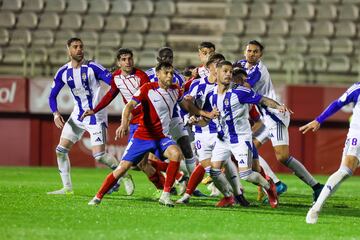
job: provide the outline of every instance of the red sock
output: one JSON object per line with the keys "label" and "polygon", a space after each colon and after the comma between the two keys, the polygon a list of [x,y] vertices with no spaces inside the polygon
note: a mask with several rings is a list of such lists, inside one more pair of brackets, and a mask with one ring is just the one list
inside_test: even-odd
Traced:
{"label": "red sock", "polygon": [[179,170],[176,174],[176,179],[177,181],[181,180],[181,179],[184,175],[184,173],[180,171]]}
{"label": "red sock", "polygon": [[157,171],[164,172],[167,170],[168,164],[168,163],[157,160],[152,160],[150,159],[148,160],[150,163]]}
{"label": "red sock", "polygon": [[105,179],[102,184],[99,190],[96,195],[97,198],[102,199],[105,194],[116,184],[117,180],[114,176],[112,172],[105,178]]}
{"label": "red sock", "polygon": [[202,180],[204,176],[205,172],[205,171],[204,167],[200,164],[198,164],[191,175],[187,186],[186,193],[191,195],[195,190],[196,188]]}
{"label": "red sock", "polygon": [[165,178],[159,171],[156,171],[153,176],[148,177],[151,182],[155,185],[157,189],[162,189],[164,188]]}
{"label": "red sock", "polygon": [[176,173],[178,172],[180,164],[180,162],[170,161],[170,162],[166,171],[166,175],[164,187],[164,192],[170,192],[170,190],[173,185],[175,181]]}

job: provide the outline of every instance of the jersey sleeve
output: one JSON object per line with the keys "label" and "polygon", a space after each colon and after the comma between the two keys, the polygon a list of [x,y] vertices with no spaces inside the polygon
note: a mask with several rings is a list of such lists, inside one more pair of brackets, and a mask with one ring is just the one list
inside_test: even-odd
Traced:
{"label": "jersey sleeve", "polygon": [[50,93],[49,98],[49,104],[50,108],[53,113],[58,111],[57,104],[57,99],[56,99],[60,91],[63,87],[65,84],[62,80],[62,74],[63,72],[58,71],[54,78]]}
{"label": "jersey sleeve", "polygon": [[329,117],[335,113],[343,107],[351,102],[356,102],[359,96],[360,92],[360,88],[358,84],[356,84],[351,87],[344,93],[343,93],[341,97],[336,100],[335,100],[321,113],[316,119],[320,124],[322,123]]}
{"label": "jersey sleeve", "polygon": [[181,102],[184,98],[184,92],[182,88],[180,86],[176,85],[177,86],[178,96],[177,102]]}
{"label": "jersey sleeve", "polygon": [[139,103],[145,99],[148,91],[149,85],[150,84],[144,84],[144,85],[140,87],[138,91],[133,95],[132,100],[137,101],[135,102]]}
{"label": "jersey sleeve", "polygon": [[140,78],[140,87],[149,82],[150,82],[149,76],[145,73],[144,72],[140,72],[139,76]]}
{"label": "jersey sleeve", "polygon": [[233,94],[234,92],[236,94],[238,98],[240,103],[245,104],[245,103],[252,104],[258,104],[260,101],[262,97],[262,96],[258,94],[251,89],[249,89],[244,87],[240,87],[238,88],[233,90]]}
{"label": "jersey sleeve", "polygon": [[93,69],[95,76],[96,79],[101,80],[108,84],[109,85],[111,84],[112,76],[111,72],[109,71],[105,68],[99,64],[95,62],[91,62],[89,63],[89,67],[91,67]]}
{"label": "jersey sleeve", "polygon": [[199,87],[200,82],[199,80],[196,80],[192,81],[192,82],[189,89],[188,94],[193,97],[196,97],[197,93],[198,85]]}
{"label": "jersey sleeve", "polygon": [[111,83],[111,87],[105,95],[93,110],[96,114],[98,112],[110,104],[114,98],[118,95],[119,91],[115,83],[114,78],[112,78]]}

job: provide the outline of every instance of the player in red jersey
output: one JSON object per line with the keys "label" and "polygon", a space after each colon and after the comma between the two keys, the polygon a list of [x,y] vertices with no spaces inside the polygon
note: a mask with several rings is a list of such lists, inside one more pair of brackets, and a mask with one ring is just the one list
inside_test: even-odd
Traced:
{"label": "player in red jersey", "polygon": [[166,177],[163,192],[159,200],[162,205],[174,207],[174,205],[170,198],[170,189],[175,180],[175,176],[179,168],[180,161],[184,159],[180,149],[176,144],[169,136],[169,126],[175,104],[179,103],[181,107],[196,115],[200,115],[209,118],[214,118],[218,116],[218,112],[216,109],[209,113],[198,109],[191,101],[183,100],[182,91],[177,85],[172,84],[174,69],[171,64],[166,62],[157,64],[156,73],[159,82],[148,83],[142,86],[133,97],[126,105],[122,115],[122,121],[121,125],[116,132],[116,137],[123,137],[128,133],[130,117],[132,111],[138,104],[142,104],[142,111],[139,126],[135,132],[126,149],[119,166],[113,172],[108,175],[95,197],[89,203],[89,205],[98,205],[101,201],[105,193],[116,183],[117,179],[124,175],[131,166],[138,163],[148,152],[160,151],[170,162],[166,172]]}
{"label": "player in red jersey", "polygon": [[[83,115],[83,117],[94,114],[101,110],[111,103],[112,100],[120,93],[125,104],[129,102],[140,87],[149,81],[148,76],[141,70],[134,67],[133,53],[130,49],[120,48],[117,53],[117,64],[119,68],[114,71],[111,83],[111,88],[98,104],[93,110],[87,110]],[[139,168],[146,174],[151,182],[159,189],[163,189],[164,180],[164,176],[148,163],[146,155],[143,161],[139,164]],[[130,122],[130,125],[129,140],[137,128],[139,123],[141,110],[141,105],[139,105],[131,112],[132,118]],[[125,175],[124,180],[126,190],[130,188],[129,183],[127,179],[132,178]],[[115,191],[119,188],[118,184],[109,192]],[[134,191],[134,187],[132,187],[132,192]]]}

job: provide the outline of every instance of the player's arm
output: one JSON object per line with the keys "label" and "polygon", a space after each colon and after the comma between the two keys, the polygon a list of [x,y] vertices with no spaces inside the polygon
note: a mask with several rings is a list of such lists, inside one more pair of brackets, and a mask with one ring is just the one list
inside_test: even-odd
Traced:
{"label": "player's arm", "polygon": [[110,104],[114,98],[118,95],[119,91],[113,79],[111,82],[111,87],[105,95],[100,101],[94,109],[89,109],[84,112],[81,117],[81,121],[82,120],[86,117],[94,114],[98,112]]}
{"label": "player's arm", "polygon": [[133,99],[127,103],[122,113],[121,125],[117,128],[116,133],[115,140],[119,139],[127,135],[129,131],[129,126],[131,117],[132,117],[131,113],[134,108],[138,105],[138,102],[135,100]]}
{"label": "player's arm", "polygon": [[193,102],[188,99],[184,99],[184,97],[181,102],[179,102],[180,107],[184,108],[185,110],[194,115],[201,116],[206,118],[213,119],[219,116],[219,111],[215,108],[210,112],[208,112],[198,108]]}
{"label": "player's arm", "polygon": [[259,102],[262,105],[266,106],[270,108],[277,109],[279,112],[284,113],[286,112],[293,113],[286,105],[282,104],[280,104],[276,101],[267,97],[263,96],[262,97]]}
{"label": "player's arm", "polygon": [[65,122],[63,118],[58,110],[57,103],[57,97],[61,89],[62,89],[65,84],[62,80],[61,78],[61,74],[58,72],[55,77],[53,83],[50,93],[49,98],[49,105],[54,117],[54,122],[56,126],[57,127],[61,129],[64,126]]}
{"label": "player's arm", "polygon": [[95,62],[91,61],[89,64],[89,66],[93,69],[96,80],[97,79],[104,81],[107,85],[111,85],[112,79],[113,77],[110,71],[105,68],[101,65]]}

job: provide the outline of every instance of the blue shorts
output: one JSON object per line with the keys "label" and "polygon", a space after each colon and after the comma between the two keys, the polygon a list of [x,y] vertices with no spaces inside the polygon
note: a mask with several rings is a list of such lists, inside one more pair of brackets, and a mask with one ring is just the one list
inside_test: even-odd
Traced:
{"label": "blue shorts", "polygon": [[138,127],[138,124],[130,124],[129,127],[129,131],[128,144],[129,142],[132,138],[134,134]]}
{"label": "blue shorts", "polygon": [[171,139],[166,137],[159,140],[144,140],[137,138],[132,137],[129,142],[127,148],[126,148],[124,153],[122,159],[123,160],[131,162],[136,165],[138,163],[142,160],[143,156],[149,152],[156,153],[164,153],[167,148],[172,145],[176,145],[176,143]]}

